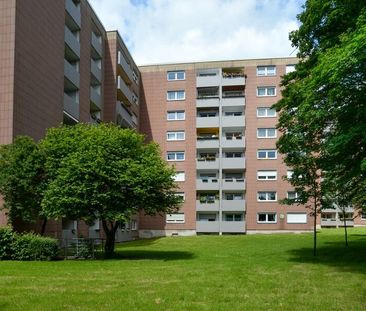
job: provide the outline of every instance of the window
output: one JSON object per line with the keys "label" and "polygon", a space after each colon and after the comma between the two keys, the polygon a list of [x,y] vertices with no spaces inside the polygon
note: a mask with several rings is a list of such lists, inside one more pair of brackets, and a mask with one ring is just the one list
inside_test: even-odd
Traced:
{"label": "window", "polygon": [[209,153],[203,152],[205,153],[199,153],[199,154],[197,158],[198,161],[216,161],[216,153]]}
{"label": "window", "polygon": [[167,79],[168,81],[181,80],[185,80],[185,71],[169,71],[171,72],[167,72]]}
{"label": "window", "polygon": [[257,131],[257,138],[276,138],[277,134],[276,129],[274,128],[258,128]]}
{"label": "window", "polygon": [[286,74],[291,72],[295,71],[295,65],[291,64],[290,65],[286,65]]}
{"label": "window", "polygon": [[270,201],[272,202],[277,201],[277,192],[273,191],[269,191],[265,192],[257,192],[257,201]]}
{"label": "window", "polygon": [[225,221],[243,221],[243,214],[225,214]]}
{"label": "window", "polygon": [[287,170],[287,176],[286,174],[287,179],[291,179],[293,175],[293,171],[291,170]]}
{"label": "window", "polygon": [[287,223],[292,224],[306,224],[307,222],[307,214],[305,213],[288,213],[287,216]]}
{"label": "window", "polygon": [[130,226],[131,230],[137,230],[138,228],[137,224],[137,220],[131,220],[131,225]]}
{"label": "window", "polygon": [[176,151],[178,152],[167,152],[167,160],[170,161],[184,161],[185,159],[185,152],[181,151]]}
{"label": "window", "polygon": [[226,116],[242,116],[243,114],[243,112],[239,111],[236,112],[232,111],[227,111],[223,114]]}
{"label": "window", "polygon": [[257,66],[257,76],[275,76],[276,74],[276,66]]}
{"label": "window", "polygon": [[297,200],[299,196],[297,192],[293,191],[288,191],[287,194],[287,198],[291,200]]}
{"label": "window", "polygon": [[198,221],[203,221],[207,222],[216,221],[216,214],[199,214],[198,217]]}
{"label": "window", "polygon": [[174,101],[185,100],[185,91],[183,90],[179,90],[177,91],[168,91],[167,94],[167,100],[170,101]]}
{"label": "window", "polygon": [[276,110],[268,107],[260,107],[258,108],[257,109],[257,117],[262,117],[260,118],[269,117],[276,117]]}
{"label": "window", "polygon": [[208,117],[216,117],[218,116],[218,112],[216,111],[199,111],[197,115],[197,117],[205,118]]}
{"label": "window", "polygon": [[181,198],[181,202],[184,202],[185,200],[185,193],[183,192],[179,192],[175,193],[175,197],[176,196]]}
{"label": "window", "polygon": [[268,171],[262,170],[258,170],[257,173],[257,180],[277,180],[277,171],[275,170],[266,170]]}
{"label": "window", "polygon": [[277,221],[277,214],[275,213],[258,213],[257,216],[257,222],[260,223],[276,223]]}
{"label": "window", "polygon": [[366,220],[366,212],[362,212],[361,216],[361,220]]}
{"label": "window", "polygon": [[168,121],[181,120],[185,120],[185,111],[168,111],[167,114],[167,119]]}
{"label": "window", "polygon": [[173,178],[174,178],[174,181],[179,182],[185,181],[185,172],[181,171],[178,171]]}
{"label": "window", "polygon": [[185,132],[183,131],[172,132],[174,131],[168,131],[167,134],[167,140],[170,141],[185,140]]}
{"label": "window", "polygon": [[243,200],[243,194],[241,193],[226,193],[225,195],[225,199],[228,200]]}
{"label": "window", "polygon": [[269,87],[258,87],[257,90],[257,96],[276,96],[276,87],[272,86],[267,86]]}
{"label": "window", "polygon": [[268,150],[263,150],[261,149],[257,151],[257,159],[277,159],[277,150],[272,149]]}
{"label": "window", "polygon": [[217,193],[200,193],[197,198],[200,202],[202,204],[211,204],[215,203],[216,202],[214,201],[219,199],[219,194]]}
{"label": "window", "polygon": [[229,140],[238,139],[236,140],[241,140],[243,136],[243,133],[241,132],[227,132],[225,135],[226,139]]}
{"label": "window", "polygon": [[178,213],[174,214],[167,214],[166,217],[166,223],[176,224],[177,223],[184,223],[185,221],[185,217],[184,213]]}
{"label": "window", "polygon": [[225,152],[225,157],[228,158],[241,158],[243,157],[243,153],[241,152]]}

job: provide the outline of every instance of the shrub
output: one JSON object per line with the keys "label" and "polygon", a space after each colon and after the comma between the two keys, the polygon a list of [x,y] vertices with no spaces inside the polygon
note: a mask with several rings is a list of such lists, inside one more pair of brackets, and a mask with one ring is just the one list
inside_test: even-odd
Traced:
{"label": "shrub", "polygon": [[12,253],[12,259],[17,260],[21,260],[25,261],[30,260],[50,260],[56,258],[58,253],[58,245],[56,240],[51,238],[45,237],[40,236],[32,233],[25,233],[17,236],[14,241],[12,245],[13,252]]}
{"label": "shrub", "polygon": [[4,227],[0,228],[0,260],[2,260],[11,259],[12,249],[12,245],[14,241],[16,234],[10,227]]}

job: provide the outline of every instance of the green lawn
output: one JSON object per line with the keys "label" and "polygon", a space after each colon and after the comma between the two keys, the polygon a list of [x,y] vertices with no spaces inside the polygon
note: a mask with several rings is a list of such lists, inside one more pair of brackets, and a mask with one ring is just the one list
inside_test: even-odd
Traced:
{"label": "green lawn", "polygon": [[39,262],[0,262],[0,310],[230,310],[366,310],[366,228],[351,229],[349,234],[350,246],[346,250],[343,245],[343,230],[322,230],[319,236],[319,256],[314,259],[312,255],[312,234],[282,234],[270,235],[177,237],[148,240],[126,243],[118,247],[122,258],[111,260]]}

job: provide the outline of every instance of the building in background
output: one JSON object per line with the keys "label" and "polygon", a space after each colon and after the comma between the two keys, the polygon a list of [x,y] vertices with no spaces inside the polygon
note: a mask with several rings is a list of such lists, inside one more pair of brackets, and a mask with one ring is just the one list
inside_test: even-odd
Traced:
{"label": "building in background", "polygon": [[[280,97],[280,79],[285,73],[294,69],[297,58],[282,58],[189,63],[163,65],[137,66],[117,31],[106,31],[87,0],[2,0],[0,4],[0,144],[11,143],[16,135],[28,135],[38,140],[43,137],[47,128],[64,124],[111,122],[138,130],[159,143],[165,159],[177,169],[176,179],[185,202],[180,212],[172,215],[151,217],[140,214],[133,218],[130,223],[118,230],[117,240],[168,235],[192,235],[197,233],[230,234],[282,231],[306,231],[312,228],[310,212],[301,206],[287,206],[279,204],[279,200],[286,197],[296,197],[294,190],[281,176],[292,175],[277,152],[275,144],[279,134],[276,129],[277,115],[271,107]],[[99,237],[100,225],[98,221],[92,226],[83,225],[74,220],[66,220],[48,223],[47,232],[57,238],[82,236]],[[319,226],[342,226],[338,210],[325,210],[319,218]],[[366,215],[348,221],[347,225],[366,225]],[[1,214],[0,224],[5,224],[6,218]],[[353,211],[349,211],[348,218],[353,218]]]}

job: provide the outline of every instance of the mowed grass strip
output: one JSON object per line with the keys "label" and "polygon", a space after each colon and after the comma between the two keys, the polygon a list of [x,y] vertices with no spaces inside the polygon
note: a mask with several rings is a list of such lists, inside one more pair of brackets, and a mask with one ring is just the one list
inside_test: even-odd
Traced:
{"label": "mowed grass strip", "polygon": [[349,229],[349,248],[344,248],[343,229],[323,229],[319,234],[319,254],[315,259],[312,255],[312,234],[279,234],[267,235],[174,237],[124,243],[118,246],[119,259],[107,260],[74,260],[50,262],[0,262],[0,310],[292,310],[366,310],[366,228]]}

